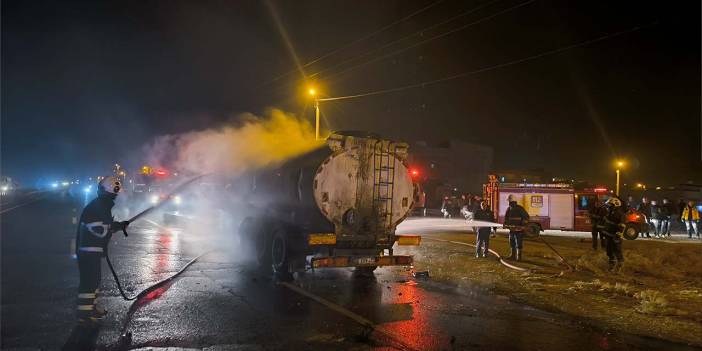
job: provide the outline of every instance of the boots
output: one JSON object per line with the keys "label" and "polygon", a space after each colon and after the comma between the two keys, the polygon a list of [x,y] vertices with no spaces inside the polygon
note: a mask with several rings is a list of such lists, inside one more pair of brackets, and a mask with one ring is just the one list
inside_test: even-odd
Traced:
{"label": "boots", "polygon": [[522,250],[520,249],[516,249],[516,259],[517,261],[521,261],[522,259]]}

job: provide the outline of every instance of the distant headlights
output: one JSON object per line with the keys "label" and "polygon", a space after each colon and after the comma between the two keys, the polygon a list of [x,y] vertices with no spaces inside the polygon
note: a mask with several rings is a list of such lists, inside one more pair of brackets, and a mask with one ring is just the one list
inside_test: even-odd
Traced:
{"label": "distant headlights", "polygon": [[152,195],[150,198],[150,203],[154,205],[158,203],[159,201],[159,196],[157,195]]}
{"label": "distant headlights", "polygon": [[182,202],[182,200],[180,196],[177,195],[173,197],[173,200],[176,205],[180,205]]}

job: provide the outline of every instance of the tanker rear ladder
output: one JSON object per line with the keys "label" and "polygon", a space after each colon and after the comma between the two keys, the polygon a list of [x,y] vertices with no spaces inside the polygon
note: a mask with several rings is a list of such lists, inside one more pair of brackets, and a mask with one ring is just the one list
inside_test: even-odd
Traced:
{"label": "tanker rear ladder", "polygon": [[390,153],[390,143],[386,144],[382,141],[377,141],[374,146],[373,155],[374,173],[373,196],[373,205],[374,209],[378,214],[380,220],[376,223],[376,235],[382,232],[392,225],[395,168],[396,156],[395,158],[396,145],[393,145],[393,149]]}

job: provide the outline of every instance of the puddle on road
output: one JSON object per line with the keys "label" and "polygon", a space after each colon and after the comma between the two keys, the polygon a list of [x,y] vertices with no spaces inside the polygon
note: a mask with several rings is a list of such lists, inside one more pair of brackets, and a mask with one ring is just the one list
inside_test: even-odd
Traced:
{"label": "puddle on road", "polygon": [[376,272],[376,277],[356,277],[349,270],[321,271],[306,275],[298,280],[298,284],[310,292],[340,305],[361,316],[370,320],[417,349],[427,350],[481,348],[504,349],[552,350],[571,349],[619,350],[693,349],[685,346],[637,336],[599,331],[570,316],[548,312],[511,300],[508,296],[492,294],[487,288],[453,287],[434,282],[430,279],[413,279],[408,272],[397,269],[381,269]]}

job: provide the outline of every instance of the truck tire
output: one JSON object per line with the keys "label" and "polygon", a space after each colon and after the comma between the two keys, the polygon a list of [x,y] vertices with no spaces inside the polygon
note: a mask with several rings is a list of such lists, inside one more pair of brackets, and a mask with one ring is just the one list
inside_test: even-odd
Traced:
{"label": "truck tire", "polygon": [[270,241],[271,234],[264,226],[259,226],[253,242],[259,269],[260,269],[264,272],[270,272],[272,263],[271,256]]}
{"label": "truck tire", "polygon": [[626,223],[626,226],[623,232],[623,237],[628,240],[633,240],[637,239],[640,233],[639,227],[634,223]]}
{"label": "truck tire", "polygon": [[280,227],[276,227],[272,232],[270,244],[270,258],[274,272],[276,273],[287,272],[289,271],[290,252],[290,247],[288,241],[288,236],[284,228]]}

